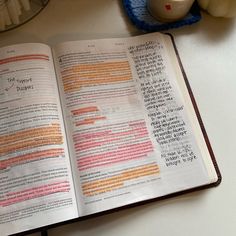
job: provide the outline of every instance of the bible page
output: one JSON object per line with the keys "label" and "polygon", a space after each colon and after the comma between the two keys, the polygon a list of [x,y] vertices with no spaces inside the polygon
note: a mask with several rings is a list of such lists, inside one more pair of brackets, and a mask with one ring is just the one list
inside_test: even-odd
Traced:
{"label": "bible page", "polygon": [[71,174],[70,166],[63,122],[51,51],[48,46],[41,44],[20,44],[0,49],[0,221],[1,235],[11,234],[36,228],[77,217],[77,207]]}
{"label": "bible page", "polygon": [[166,55],[167,51],[162,36],[158,34],[153,36],[140,36],[124,39],[113,39],[91,40],[76,42],[66,42],[55,47],[53,51],[56,64],[64,116],[69,143],[69,147],[75,181],[75,186],[81,215],[86,215],[106,210],[192,188],[209,183],[209,177],[199,149],[191,132],[191,126],[187,118],[184,101],[180,95],[177,84],[172,81],[175,77],[174,71]]}

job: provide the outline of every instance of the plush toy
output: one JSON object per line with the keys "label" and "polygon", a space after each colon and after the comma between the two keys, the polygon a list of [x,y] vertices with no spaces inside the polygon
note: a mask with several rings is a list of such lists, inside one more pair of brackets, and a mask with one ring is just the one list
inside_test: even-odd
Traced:
{"label": "plush toy", "polygon": [[235,17],[236,15],[236,0],[198,0],[199,6],[213,16],[220,17]]}

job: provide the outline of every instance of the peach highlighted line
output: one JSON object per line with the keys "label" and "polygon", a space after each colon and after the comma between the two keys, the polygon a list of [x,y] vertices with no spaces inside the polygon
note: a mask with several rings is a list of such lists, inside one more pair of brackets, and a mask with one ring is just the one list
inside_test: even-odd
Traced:
{"label": "peach highlighted line", "polygon": [[99,110],[97,106],[89,106],[91,107],[78,108],[80,109],[73,110],[71,111],[73,115],[80,115],[93,112],[98,112]]}
{"label": "peach highlighted line", "polygon": [[24,139],[36,137],[46,136],[51,135],[58,135],[60,132],[60,125],[58,124],[51,124],[53,125],[43,126],[45,127],[32,128],[19,131],[12,134],[2,135],[0,137],[0,145],[4,145],[8,144],[12,142],[16,142],[21,140]]}
{"label": "peach highlighted line", "polygon": [[13,134],[1,135],[0,138],[0,155],[2,155],[10,153],[16,151],[32,148],[40,146],[47,145],[61,144],[63,143],[63,139],[59,124],[53,124],[51,125],[42,127],[26,129],[21,131],[16,132]]}
{"label": "peach highlighted line", "polygon": [[144,166],[123,172],[117,175],[113,176],[112,177],[99,180],[92,181],[82,184],[82,188],[84,196],[93,196],[95,195],[104,193],[118,189],[124,186],[126,181],[131,181],[138,178],[150,176],[159,174],[160,172],[159,166],[156,164],[149,164]]}
{"label": "peach highlighted line", "polygon": [[27,163],[31,161],[40,160],[47,158],[55,158],[64,155],[64,149],[60,148],[55,148],[57,149],[52,149],[40,151],[34,152],[27,154],[22,155],[12,158],[0,161],[0,170],[3,169],[5,169],[12,166],[19,165],[25,163]]}
{"label": "peach highlighted line", "polygon": [[11,192],[7,194],[6,194],[5,198],[6,199],[0,200],[0,205],[1,207],[5,207],[11,205],[28,200],[37,198],[41,197],[60,192],[69,192],[70,190],[70,185],[68,181],[60,181],[62,182],[57,182],[50,184],[48,184],[23,190],[16,192]]}
{"label": "peach highlighted line", "polygon": [[[99,113],[99,110],[97,106],[91,106],[89,107],[85,107],[74,110],[71,111],[72,115],[77,116],[82,116],[80,121],[77,121],[75,122],[75,126],[88,125],[93,124],[97,121],[101,120],[105,120],[107,118],[104,116],[99,116],[98,111]],[[82,118],[84,114],[88,118]],[[88,113],[89,115],[91,117],[88,117]]]}
{"label": "peach highlighted line", "polygon": [[14,62],[28,60],[45,60],[49,61],[49,56],[45,54],[25,54],[27,55],[23,55],[11,57],[3,59],[0,60],[0,65],[9,63]]}
{"label": "peach highlighted line", "polygon": [[32,148],[48,145],[53,145],[62,144],[62,137],[43,137],[39,138],[31,140],[27,140],[13,144],[3,147],[0,148],[0,155],[11,153],[13,152],[27,149]]}
{"label": "peach highlighted line", "polygon": [[90,86],[104,84],[108,84],[118,82],[132,80],[132,75],[131,70],[128,61],[120,61],[116,62],[89,64],[81,64],[62,71],[62,78],[65,92],[71,92],[79,90],[83,86]]}

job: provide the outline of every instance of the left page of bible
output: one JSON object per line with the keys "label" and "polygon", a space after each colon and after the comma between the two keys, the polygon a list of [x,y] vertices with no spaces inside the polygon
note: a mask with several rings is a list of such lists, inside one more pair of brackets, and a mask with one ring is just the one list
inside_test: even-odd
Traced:
{"label": "left page of bible", "polygon": [[74,218],[78,216],[77,207],[75,196],[65,133],[53,64],[53,61],[50,48],[42,44],[20,44],[0,49],[0,221],[1,235],[11,234],[36,228]]}

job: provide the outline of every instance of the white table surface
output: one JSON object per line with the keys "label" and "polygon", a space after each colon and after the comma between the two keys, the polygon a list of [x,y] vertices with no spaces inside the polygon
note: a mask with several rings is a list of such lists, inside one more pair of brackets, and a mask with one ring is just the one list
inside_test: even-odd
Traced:
{"label": "white table surface", "polygon": [[[167,236],[171,235],[192,236],[203,236],[207,235],[222,236],[236,236],[236,230],[236,19],[224,19],[214,18],[204,13],[203,18],[199,23],[170,31],[174,36],[186,72],[193,91],[223,177],[222,183],[218,187],[165,200],[137,207],[52,229],[48,231],[49,236],[78,236],[118,236],[124,235],[133,236]],[[45,9],[37,16],[29,22],[16,29],[0,34],[0,47],[12,44],[26,42],[43,42],[52,45],[59,42],[71,40],[129,36],[142,33],[132,25],[123,11],[121,1],[117,0],[51,0]],[[40,236],[38,232],[31,236]]]}

